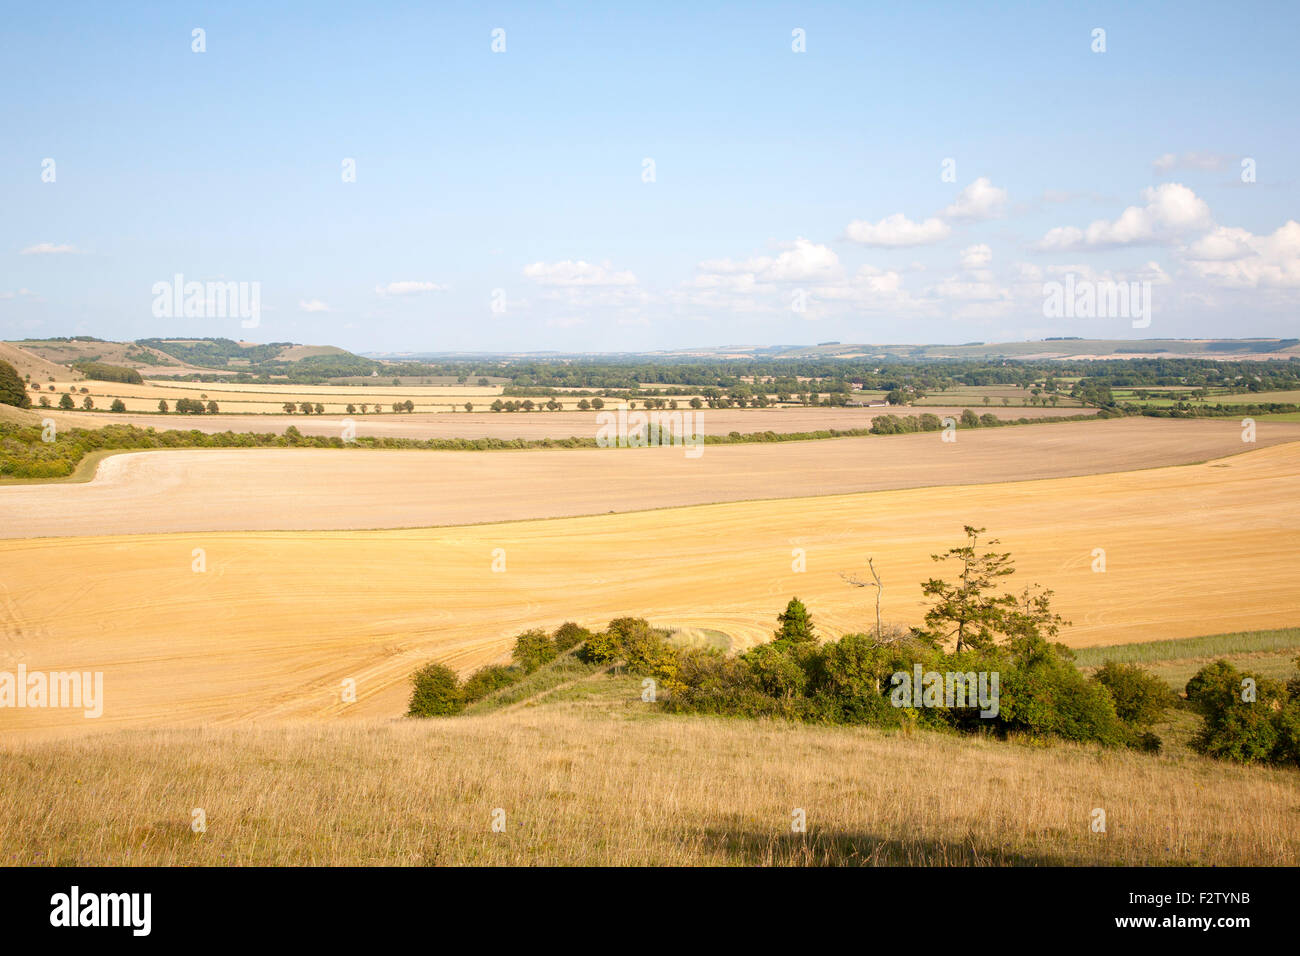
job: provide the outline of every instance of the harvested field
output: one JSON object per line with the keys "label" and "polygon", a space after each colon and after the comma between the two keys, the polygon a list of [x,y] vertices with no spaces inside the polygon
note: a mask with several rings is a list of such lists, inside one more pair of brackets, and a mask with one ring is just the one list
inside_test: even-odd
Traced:
{"label": "harvested field", "polygon": [[[659,626],[720,630],[741,647],[770,635],[777,613],[794,594],[806,601],[823,635],[870,627],[870,597],[840,580],[873,556],[885,582],[884,617],[900,623],[917,622],[923,611],[920,582],[936,572],[929,555],[960,543],[963,523],[986,525],[1018,559],[1017,583],[1036,582],[1056,590],[1057,609],[1075,625],[1062,638],[1079,647],[1291,626],[1300,618],[1300,500],[1294,495],[1300,444],[1287,444],[1201,465],[1059,479],[715,505],[640,513],[423,530],[284,533],[211,533],[0,542],[0,623],[6,667],[22,662],[31,670],[103,670],[106,704],[99,720],[68,710],[6,710],[4,736],[86,733],[125,727],[279,718],[393,716],[404,710],[410,672],[432,658],[466,671],[502,657],[518,631],[570,619],[597,626],[618,615],[642,615]],[[357,681],[358,704],[339,704],[338,689],[346,677]],[[550,495],[519,483],[534,508]],[[370,479],[392,494],[401,486],[375,472]],[[283,487],[269,487],[268,503],[290,501]],[[1097,548],[1106,551],[1106,573],[1091,570]],[[803,548],[806,571],[793,571],[794,550]],[[506,562],[504,572],[492,570],[495,549]],[[541,461],[559,462],[565,453],[543,453]],[[199,548],[207,570],[193,571]],[[644,504],[631,494],[621,506]]]}
{"label": "harvested field", "polygon": [[[419,438],[477,438],[526,439],[595,437],[598,411],[574,411],[521,413],[463,412],[357,414],[350,416],[360,436]],[[108,424],[130,424],[162,430],[198,430],[209,434],[228,431],[282,433],[291,425],[305,435],[341,436],[344,418],[338,412],[320,416],[273,414],[168,415],[117,413],[102,414],[37,409],[66,426],[98,428]],[[963,407],[911,409],[885,408],[792,408],[700,410],[697,424],[702,434],[717,435],[770,431],[781,433],[868,428],[876,417],[887,414],[905,415],[929,413],[959,417]],[[1044,419],[1089,413],[1079,408],[1026,409],[1007,409],[998,417]],[[226,408],[225,400],[217,395],[221,407]],[[568,399],[565,406],[573,406],[574,400]],[[607,410],[616,408],[612,400]]]}
{"label": "harvested field", "polygon": [[[419,527],[606,513],[750,499],[786,498],[925,486],[969,484],[1099,473],[1201,461],[1243,451],[1239,428],[1234,421],[1168,421],[1131,419],[960,431],[958,442],[944,443],[936,433],[783,443],[706,446],[698,458],[687,458],[684,448],[527,450],[483,452],[357,449],[200,449],[130,453],[105,458],[91,482],[0,486],[0,538],[216,530],[311,530]],[[1258,431],[1259,446],[1300,438],[1300,425],[1271,423]]]}

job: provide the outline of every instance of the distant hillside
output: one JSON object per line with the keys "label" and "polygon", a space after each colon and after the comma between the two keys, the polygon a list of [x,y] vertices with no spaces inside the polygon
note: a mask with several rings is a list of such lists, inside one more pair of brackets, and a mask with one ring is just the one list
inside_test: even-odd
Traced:
{"label": "distant hillside", "polygon": [[70,379],[77,380],[85,377],[80,373],[71,371],[66,367],[42,356],[18,343],[0,342],[0,359],[12,365],[21,377],[31,376],[32,381],[45,382],[51,379],[66,381]]}
{"label": "distant hillside", "polygon": [[279,378],[333,378],[348,375],[369,375],[379,364],[357,356],[341,348],[325,345],[306,345],[289,342],[275,342],[263,344],[220,338],[154,338],[138,340],[134,345],[157,351],[183,363],[189,372],[196,371],[207,374],[241,374]]}
{"label": "distant hillside", "polygon": [[554,361],[573,359],[705,360],[711,361],[788,359],[865,359],[923,361],[954,359],[1039,359],[1138,358],[1142,357],[1187,358],[1286,359],[1300,356],[1300,339],[1257,338],[1253,339],[1140,339],[1100,340],[1062,337],[1033,341],[1004,343],[922,344],[863,344],[828,342],[813,346],[728,346],[630,353],[487,352],[363,352],[366,357],[384,361],[411,362],[488,359],[532,359]]}

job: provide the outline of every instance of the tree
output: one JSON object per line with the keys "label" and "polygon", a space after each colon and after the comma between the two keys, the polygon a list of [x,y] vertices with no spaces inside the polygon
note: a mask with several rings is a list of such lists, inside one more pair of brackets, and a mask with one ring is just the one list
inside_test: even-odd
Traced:
{"label": "tree", "polygon": [[855,578],[841,574],[842,578],[847,582],[858,587],[872,587],[876,589],[875,596],[876,638],[880,640],[883,632],[881,618],[881,598],[883,590],[883,583],[874,568],[873,559],[869,557],[866,561],[874,582],[865,582]]}
{"label": "tree", "polygon": [[317,403],[314,407],[315,413],[319,415],[324,413],[324,407],[322,403]]}
{"label": "tree", "polygon": [[604,404],[603,400],[598,397],[593,397],[591,400],[591,407],[594,409],[599,410],[603,408]]}
{"label": "tree", "polygon": [[164,414],[168,413],[169,409],[168,403],[164,400],[160,400],[157,407],[159,412]]}
{"label": "tree", "polygon": [[[968,544],[931,557],[936,561],[956,560],[962,565],[958,583],[952,584],[933,577],[922,585],[923,594],[934,603],[925,616],[926,628],[918,630],[917,634],[938,644],[956,637],[956,652],[971,648],[985,648],[992,645],[999,634],[1007,634],[1012,610],[1016,608],[1016,599],[1008,594],[998,595],[990,593],[998,580],[1014,573],[1014,564],[1009,553],[977,552],[979,536],[986,529],[964,526]],[[988,546],[1000,543],[995,539],[989,539]]]}
{"label": "tree", "polygon": [[75,404],[70,393],[64,393],[60,399],[59,406],[61,409],[70,410],[74,408]]}
{"label": "tree", "polygon": [[464,407],[466,412],[472,412],[474,407],[472,402],[468,401],[464,403]]}
{"label": "tree", "polygon": [[87,395],[83,400],[82,405],[85,410],[93,410],[95,406],[92,396]]}
{"label": "tree", "polygon": [[123,401],[119,398],[111,402],[110,410],[113,412],[126,412],[126,407]]}
{"label": "tree", "polygon": [[219,410],[219,406],[214,400],[210,400],[207,404],[207,412],[211,414],[217,414]]}
{"label": "tree", "polygon": [[0,361],[0,403],[21,408],[28,408],[32,405],[26,387],[13,366],[6,361]]}
{"label": "tree", "polygon": [[313,404],[304,401],[299,404],[300,411],[304,414],[310,414],[313,410]]}
{"label": "tree", "polygon": [[806,607],[798,598],[794,597],[788,603],[785,610],[778,615],[778,621],[781,626],[779,630],[775,632],[775,640],[793,643],[802,643],[815,642],[812,621]]}
{"label": "tree", "polygon": [[346,406],[346,410],[347,414],[354,414],[356,411],[356,406],[349,402]]}
{"label": "tree", "polygon": [[291,414],[295,412],[296,406],[291,402],[285,402],[282,407],[286,413]]}

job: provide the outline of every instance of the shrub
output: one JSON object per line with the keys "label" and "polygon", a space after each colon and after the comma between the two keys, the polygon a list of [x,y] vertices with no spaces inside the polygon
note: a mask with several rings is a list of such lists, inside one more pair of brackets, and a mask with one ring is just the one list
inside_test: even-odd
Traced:
{"label": "shrub", "polygon": [[1003,731],[1017,731],[1036,736],[1050,735],[1078,741],[1094,741],[1109,745],[1123,744],[1129,736],[1119,719],[1112,698],[1104,685],[1089,680],[1051,646],[1043,642],[1022,663],[1014,664],[1000,675],[1000,699],[998,723]]}
{"label": "shrub", "polygon": [[760,689],[769,696],[788,700],[801,695],[809,683],[808,674],[791,646],[778,643],[772,643],[759,646],[743,655]]}
{"label": "shrub", "polygon": [[455,672],[442,664],[430,663],[416,672],[412,677],[413,688],[408,709],[408,716],[422,717],[443,716],[459,713],[464,707],[463,692]]}
{"label": "shrub", "polygon": [[1139,727],[1149,727],[1161,720],[1165,711],[1174,701],[1174,694],[1163,681],[1133,664],[1125,664],[1108,661],[1093,675],[1092,680],[1106,687],[1113,699],[1116,713],[1120,720]]}
{"label": "shrub", "polygon": [[[1193,748],[1206,755],[1243,762],[1281,762],[1295,759],[1294,743],[1296,702],[1290,701],[1285,684],[1238,670],[1225,660],[1218,660],[1202,668],[1186,684],[1187,700],[1203,716],[1204,724],[1192,742]],[[1254,682],[1254,697],[1246,692],[1250,681]]]}
{"label": "shrub", "polygon": [[515,683],[522,678],[524,672],[517,668],[498,665],[487,665],[474,672],[464,683],[461,692],[463,702],[467,704],[478,700],[501,688]]}
{"label": "shrub", "polygon": [[563,653],[592,637],[591,632],[573,622],[566,622],[554,631],[553,642],[557,653]]}
{"label": "shrub", "polygon": [[557,657],[556,646],[548,634],[540,629],[532,629],[518,635],[512,651],[512,661],[526,673],[530,673]]}

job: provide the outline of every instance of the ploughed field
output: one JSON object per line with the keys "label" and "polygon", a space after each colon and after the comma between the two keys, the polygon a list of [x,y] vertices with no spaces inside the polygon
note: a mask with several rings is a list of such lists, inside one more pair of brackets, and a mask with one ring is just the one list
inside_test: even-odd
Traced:
{"label": "ploughed field", "polygon": [[1101,473],[1202,461],[1300,438],[1300,423],[1259,422],[1256,444],[1243,444],[1239,422],[1229,419],[1175,421],[1133,418],[957,431],[955,442],[943,442],[939,432],[785,443],[704,446],[700,457],[689,457],[684,447],[449,452],[361,449],[200,449],[119,454],[101,461],[93,482],[0,486],[0,537],[232,530],[308,530],[419,527],[646,510],[725,501],[792,498],[924,486],[965,485]]}
{"label": "ploughed field", "polygon": [[[1036,582],[1056,590],[1056,607],[1075,624],[1062,638],[1081,647],[1294,625],[1300,614],[1300,501],[1295,492],[1300,458],[1299,426],[1261,425],[1257,446],[1243,446],[1233,422],[1128,420],[963,432],[951,446],[934,434],[780,445],[708,447],[700,460],[685,459],[681,449],[506,453],[249,451],[213,478],[205,451],[121,456],[105,463],[179,462],[190,470],[132,474],[126,482],[0,488],[4,529],[21,537],[0,543],[0,667],[104,672],[104,712],[98,720],[67,710],[5,710],[0,735],[13,740],[137,727],[294,718],[392,717],[404,711],[411,671],[433,659],[466,671],[504,657],[516,632],[570,619],[596,627],[619,615],[646,616],[654,625],[722,630],[738,648],[767,638],[785,601],[797,594],[826,636],[870,628],[872,595],[841,580],[841,571],[861,575],[869,555],[884,579],[883,615],[890,622],[915,623],[924,611],[919,583],[940,571],[928,556],[961,543],[963,524],[985,525],[1019,561],[1012,586]],[[383,516],[380,501],[401,504],[391,520],[481,521],[504,503],[534,517],[569,509],[589,516],[410,530],[212,531],[112,536],[116,532],[213,526],[228,509],[244,509],[238,520],[350,522]],[[689,504],[692,498],[771,498],[648,511],[648,507]],[[359,702],[342,705],[338,688],[354,679]],[[32,534],[97,532],[110,536],[31,539]]]}

